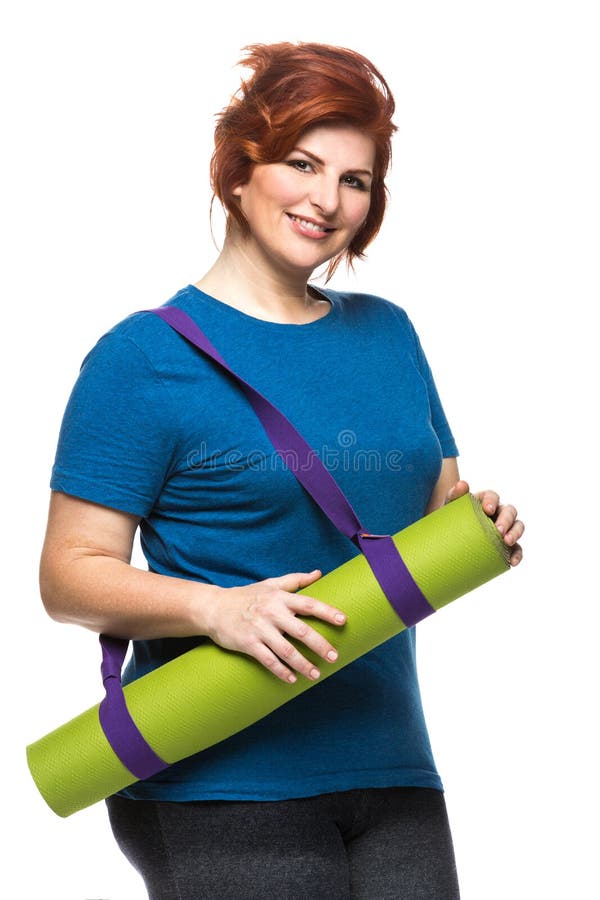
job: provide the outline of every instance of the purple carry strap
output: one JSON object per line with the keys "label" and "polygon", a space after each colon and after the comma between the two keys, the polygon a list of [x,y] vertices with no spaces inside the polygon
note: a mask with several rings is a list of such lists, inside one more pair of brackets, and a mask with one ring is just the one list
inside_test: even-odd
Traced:
{"label": "purple carry strap", "polygon": [[[347,498],[317,455],[286,417],[266,398],[232,370],[196,323],[182,310],[173,305],[150,310],[229,373],[242,388],[277,452],[305,489],[334,525],[359,548],[367,560],[384,594],[403,623],[410,627],[435,612],[410,574],[390,535],[375,535],[365,531]],[[120,670],[128,643],[120,640],[120,662],[115,655],[115,640],[102,635],[100,639],[103,650],[103,672],[106,694],[100,708],[101,726],[115,753],[127,768],[140,779],[149,777],[167,766],[147,744],[128,713],[120,681]]]}
{"label": "purple carry strap", "polygon": [[128,640],[100,635],[103,656],[101,670],[106,694],[100,705],[99,716],[101,726],[114,752],[126,768],[138,779],[146,779],[168,767],[168,763],[163,760],[154,752],[137,727],[127,708],[121,682],[121,671],[128,645]]}

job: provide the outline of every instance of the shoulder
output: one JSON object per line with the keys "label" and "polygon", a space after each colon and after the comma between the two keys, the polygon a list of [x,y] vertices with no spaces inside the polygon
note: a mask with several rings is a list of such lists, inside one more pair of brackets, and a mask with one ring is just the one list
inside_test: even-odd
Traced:
{"label": "shoulder", "polygon": [[408,316],[405,310],[396,303],[390,300],[377,295],[363,292],[352,292],[319,287],[320,292],[342,307],[354,310],[361,314],[390,315],[404,322],[408,321]]}
{"label": "shoulder", "polygon": [[[132,367],[141,363],[148,369],[160,368],[160,359],[165,337],[165,323],[149,308],[139,310],[132,312],[116,323],[99,337],[95,344],[90,348],[83,361],[83,367],[94,362],[115,365],[128,364]],[[185,309],[187,297],[186,289],[182,289],[164,305],[176,304]]]}
{"label": "shoulder", "polygon": [[368,327],[374,327],[378,326],[393,329],[394,333],[403,335],[409,342],[414,343],[416,332],[409,316],[405,309],[395,302],[375,294],[360,292],[341,291],[328,288],[319,288],[333,303],[337,303],[344,316]]}

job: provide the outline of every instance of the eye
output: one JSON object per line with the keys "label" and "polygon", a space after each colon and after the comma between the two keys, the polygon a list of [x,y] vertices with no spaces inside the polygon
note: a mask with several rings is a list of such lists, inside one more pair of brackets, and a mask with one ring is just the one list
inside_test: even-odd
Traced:
{"label": "eye", "polygon": [[301,172],[308,172],[312,170],[312,164],[306,160],[302,159],[292,159],[285,161],[287,165]]}
{"label": "eye", "polygon": [[342,183],[350,187],[360,190],[365,191],[369,189],[365,182],[357,176],[351,175],[346,175],[341,178]]}

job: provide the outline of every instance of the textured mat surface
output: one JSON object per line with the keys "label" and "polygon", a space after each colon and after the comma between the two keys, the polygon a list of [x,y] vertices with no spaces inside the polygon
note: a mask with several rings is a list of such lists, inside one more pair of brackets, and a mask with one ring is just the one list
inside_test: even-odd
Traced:
{"label": "textured mat surface", "polygon": [[[313,683],[301,677],[293,685],[282,683],[252,658],[208,644],[192,650],[125,687],[126,704],[143,735],[156,752],[171,764],[235,734],[310,688]],[[473,495],[464,495],[393,536],[394,542],[412,575],[431,605],[438,609],[509,569],[509,550]],[[68,816],[128,786],[136,780],[116,757],[100,728],[97,705],[27,747],[28,765],[45,802],[60,816]],[[302,591],[344,609],[349,620],[342,629],[314,619],[315,627],[335,645],[340,655],[336,663],[321,667],[321,681],[405,628],[389,604],[363,555],[356,556]],[[305,656],[318,660],[302,646]]]}

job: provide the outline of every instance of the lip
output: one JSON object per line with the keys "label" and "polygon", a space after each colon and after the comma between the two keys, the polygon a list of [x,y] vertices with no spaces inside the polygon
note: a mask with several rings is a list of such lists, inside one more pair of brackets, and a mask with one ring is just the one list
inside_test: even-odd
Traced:
{"label": "lip", "polygon": [[[290,212],[285,212],[288,218],[292,227],[298,234],[318,240],[324,239],[337,230],[325,223],[307,216],[295,214]],[[296,219],[299,219],[328,230],[319,232],[303,227],[302,223]]]}

